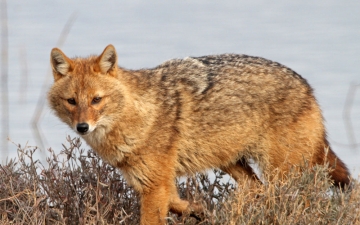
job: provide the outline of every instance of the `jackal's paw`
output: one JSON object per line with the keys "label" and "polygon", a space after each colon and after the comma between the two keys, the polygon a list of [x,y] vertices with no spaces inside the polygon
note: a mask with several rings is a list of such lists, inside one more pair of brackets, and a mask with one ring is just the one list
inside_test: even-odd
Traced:
{"label": "jackal's paw", "polygon": [[198,202],[192,202],[188,207],[188,211],[190,216],[194,218],[198,221],[203,221],[205,218],[205,213],[206,211],[202,203]]}

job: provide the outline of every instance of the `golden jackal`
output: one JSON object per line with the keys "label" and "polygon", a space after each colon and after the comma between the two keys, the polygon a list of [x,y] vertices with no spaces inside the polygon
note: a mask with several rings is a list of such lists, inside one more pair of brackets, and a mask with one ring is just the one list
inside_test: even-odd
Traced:
{"label": "golden jackal", "polygon": [[176,213],[190,212],[199,208],[179,198],[174,180],[178,176],[206,170],[212,168],[218,168],[230,174],[235,180],[240,181],[245,177],[255,177],[253,171],[247,162],[251,158],[256,160],[263,172],[272,175],[275,170],[286,173],[290,167],[304,165],[304,158],[308,165],[323,164],[327,160],[334,169],[330,174],[336,185],[344,185],[349,183],[349,172],[344,164],[329,147],[324,128],[322,115],[311,88],[305,79],[290,69],[280,64],[263,58],[244,55],[226,54],[170,60],[152,69],[128,70],[117,66],[117,56],[114,46],[108,45],[100,56],[91,56],[87,58],[68,58],[61,50],[54,48],[51,52],[51,64],[55,81],[48,94],[50,105],[58,117],[73,129],[105,160],[112,165],[121,169],[126,179],[141,194],[141,224],[164,224],[166,216],[169,210]]}

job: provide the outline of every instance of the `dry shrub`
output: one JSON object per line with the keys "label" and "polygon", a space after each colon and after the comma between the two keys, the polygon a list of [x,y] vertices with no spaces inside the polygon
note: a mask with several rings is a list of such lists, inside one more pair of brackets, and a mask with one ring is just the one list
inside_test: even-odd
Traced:
{"label": "dry shrub", "polygon": [[329,176],[329,168],[324,166],[317,166],[305,170],[301,173],[291,173],[285,181],[278,180],[277,182],[271,183],[258,188],[258,190],[248,190],[247,184],[240,184],[239,188],[231,199],[224,205],[228,212],[223,214],[225,218],[228,218],[226,224],[277,224],[281,225],[306,224],[360,224],[360,190],[358,182],[354,181],[352,187],[347,187],[343,190],[334,187]]}
{"label": "dry shrub", "polygon": [[[82,150],[80,139],[68,137],[68,145],[58,154],[49,148],[50,156],[47,160],[47,165],[43,165],[40,161],[34,159],[34,154],[37,149],[18,146],[18,157],[0,166],[0,202],[1,224],[139,224],[140,208],[137,194],[126,183],[121,175],[120,171],[103,162],[94,152]],[[180,196],[191,201],[199,201],[204,205],[205,211],[200,215],[188,215],[180,216],[169,214],[168,224],[360,224],[360,190],[358,182],[354,181],[352,190],[340,190],[332,187],[327,168],[318,166],[300,173],[291,173],[285,182],[277,182],[260,186],[256,188],[250,188],[250,181],[244,181],[235,189],[233,183],[223,178],[224,174],[220,171],[215,171],[211,179],[206,175],[200,174],[194,177],[189,177],[178,183]]]}
{"label": "dry shrub", "polygon": [[81,149],[81,143],[79,138],[72,139],[68,137],[69,146],[65,146],[58,156],[53,150],[49,148],[50,156],[45,167],[41,162],[34,160],[33,156],[36,149],[18,148],[18,160],[12,160],[5,165],[0,167],[0,183],[1,187],[0,198],[0,208],[3,221],[7,223],[24,224],[118,224],[122,223],[129,224],[139,224],[139,204],[137,195],[125,182],[119,171],[105,163],[94,152]]}

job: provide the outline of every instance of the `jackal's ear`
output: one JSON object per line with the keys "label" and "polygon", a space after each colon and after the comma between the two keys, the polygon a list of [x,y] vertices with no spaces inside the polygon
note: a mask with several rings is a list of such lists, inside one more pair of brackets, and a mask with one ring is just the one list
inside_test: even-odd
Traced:
{"label": "jackal's ear", "polygon": [[53,48],[51,52],[51,64],[55,81],[56,81],[66,74],[70,71],[72,70],[72,60],[67,57],[60,49],[56,48]]}
{"label": "jackal's ear", "polygon": [[104,50],[100,56],[98,58],[98,65],[100,69],[100,72],[104,74],[109,74],[115,76],[116,76],[117,62],[117,56],[116,51],[113,45],[108,45]]}

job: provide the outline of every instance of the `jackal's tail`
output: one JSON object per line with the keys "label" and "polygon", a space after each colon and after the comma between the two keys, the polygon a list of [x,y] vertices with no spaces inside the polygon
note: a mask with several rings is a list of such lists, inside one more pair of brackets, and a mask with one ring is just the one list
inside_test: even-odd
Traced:
{"label": "jackal's tail", "polygon": [[341,159],[333,152],[329,145],[327,140],[325,140],[325,145],[326,147],[325,152],[323,146],[319,151],[317,156],[316,157],[316,163],[319,164],[323,164],[328,163],[331,170],[330,175],[334,182],[334,185],[343,188],[350,185],[350,174],[348,169]]}
{"label": "jackal's tail", "polygon": [[330,173],[331,177],[334,181],[334,184],[343,188],[350,185],[350,174],[347,167],[346,166],[336,155],[329,147],[329,149],[327,153],[327,159],[326,159],[329,164],[330,168],[332,169]]}

